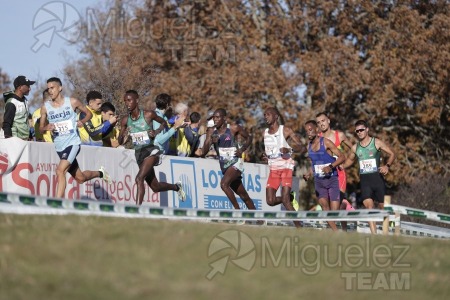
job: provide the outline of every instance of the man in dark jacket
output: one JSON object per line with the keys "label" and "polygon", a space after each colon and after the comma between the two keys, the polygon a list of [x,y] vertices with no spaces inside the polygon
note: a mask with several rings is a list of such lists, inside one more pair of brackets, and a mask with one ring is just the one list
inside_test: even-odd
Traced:
{"label": "man in dark jacket", "polygon": [[28,119],[29,113],[27,101],[25,97],[29,94],[31,87],[35,82],[28,79],[24,76],[20,75],[14,81],[15,92],[7,92],[3,94],[5,103],[5,109],[3,126],[4,136],[6,138],[13,137],[17,137],[25,140],[29,140],[30,133]]}

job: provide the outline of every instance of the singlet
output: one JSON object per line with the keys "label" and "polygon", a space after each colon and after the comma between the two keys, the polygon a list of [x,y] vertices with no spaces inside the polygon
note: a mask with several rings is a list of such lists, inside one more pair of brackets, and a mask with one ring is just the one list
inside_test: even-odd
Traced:
{"label": "singlet", "polygon": [[336,168],[333,168],[333,172],[330,174],[326,174],[322,172],[322,168],[329,165],[333,163],[336,159],[328,153],[324,144],[324,138],[319,136],[319,143],[320,147],[318,151],[313,151],[311,147],[311,143],[309,144],[308,149],[308,154],[312,162],[313,167],[314,177],[321,178],[325,178],[325,177],[329,178],[331,176],[337,176]]}
{"label": "singlet", "polygon": [[361,146],[360,142],[358,142],[356,150],[356,156],[358,157],[360,170],[360,174],[378,173],[378,169],[380,165],[380,158],[381,154],[380,150],[376,149],[375,143],[375,139],[376,138],[372,137],[370,143],[365,147]]}
{"label": "singlet", "polygon": [[53,107],[51,101],[46,102],[45,106],[47,110],[47,114],[48,122],[55,125],[55,129],[53,132],[53,139],[55,146],[56,151],[60,152],[70,146],[76,145],[80,145],[81,141],[78,134],[77,121],[77,115],[73,109],[71,104],[70,97],[64,97],[64,101],[63,105],[57,108]]}
{"label": "singlet", "polygon": [[280,148],[287,148],[292,149],[288,144],[284,136],[283,132],[284,126],[280,125],[278,129],[274,134],[270,134],[268,127],[264,133],[264,140],[265,152],[268,159],[268,164],[270,169],[272,170],[289,169],[294,170],[294,161],[291,153],[283,154],[280,152]]}
{"label": "singlet", "polygon": [[[341,142],[339,138],[339,134],[338,130],[335,130],[335,141],[334,143],[337,148],[341,151],[343,150],[342,145],[341,147]],[[319,134],[319,137],[323,137],[323,133],[321,131]]]}
{"label": "singlet", "polygon": [[132,144],[134,149],[140,149],[149,146],[153,145],[154,139],[148,135],[148,130],[152,130],[152,126],[149,125],[145,119],[143,110],[140,110],[138,119],[134,120],[131,118],[131,114],[129,114],[127,122],[127,127],[131,129],[129,129],[130,136],[132,140]]}
{"label": "singlet", "polygon": [[235,156],[235,152],[237,149],[237,144],[235,141],[230,129],[228,127],[221,136],[216,129],[213,133],[213,135],[220,135],[217,143],[219,154],[219,163],[222,170],[224,170],[238,162],[239,158]]}

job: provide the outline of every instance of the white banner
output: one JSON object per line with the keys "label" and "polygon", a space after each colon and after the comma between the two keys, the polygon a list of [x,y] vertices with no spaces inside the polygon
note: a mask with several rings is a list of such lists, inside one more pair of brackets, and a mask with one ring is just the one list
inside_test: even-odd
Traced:
{"label": "white banner", "polygon": [[[170,183],[181,181],[187,196],[186,202],[179,202],[177,193],[172,191],[155,193],[146,185],[146,190],[143,205],[148,206],[217,209],[233,209],[232,205],[220,187],[220,182],[222,177],[218,160],[195,158],[188,158],[173,156],[164,156],[163,163],[154,169],[159,180]],[[56,170],[59,160],[53,145],[49,143],[25,142],[15,138],[0,140],[0,191],[15,193],[55,197],[57,180],[56,175]],[[111,177],[112,183],[108,184],[98,177],[83,184],[79,184],[68,174],[67,178],[68,182],[65,197],[69,199],[86,199],[117,203],[131,204],[135,203],[136,192],[135,177],[138,171],[133,150],[86,146],[82,146],[80,152],[77,157],[81,170],[97,170],[103,165]],[[271,207],[266,204],[265,197],[265,189],[268,173],[268,165],[245,163],[245,170],[243,174],[244,185],[258,210],[281,210],[281,206]],[[241,209],[247,209],[242,200],[237,197]]]}

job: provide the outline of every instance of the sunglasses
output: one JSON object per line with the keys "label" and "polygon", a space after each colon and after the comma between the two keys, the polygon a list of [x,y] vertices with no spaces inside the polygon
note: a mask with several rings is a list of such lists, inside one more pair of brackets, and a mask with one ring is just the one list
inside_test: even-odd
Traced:
{"label": "sunglasses", "polygon": [[360,133],[366,130],[366,128],[362,129],[358,129],[354,131],[357,133]]}

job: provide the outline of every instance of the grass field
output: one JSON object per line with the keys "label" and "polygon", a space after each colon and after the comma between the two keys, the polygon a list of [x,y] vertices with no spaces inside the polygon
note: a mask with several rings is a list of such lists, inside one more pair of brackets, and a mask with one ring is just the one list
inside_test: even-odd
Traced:
{"label": "grass field", "polygon": [[[202,223],[181,221],[70,216],[25,216],[0,214],[0,299],[172,299],[409,299],[447,299],[450,294],[450,240],[366,235],[355,233],[347,233],[278,227],[238,226],[230,224]],[[217,273],[211,272],[215,266]]]}

